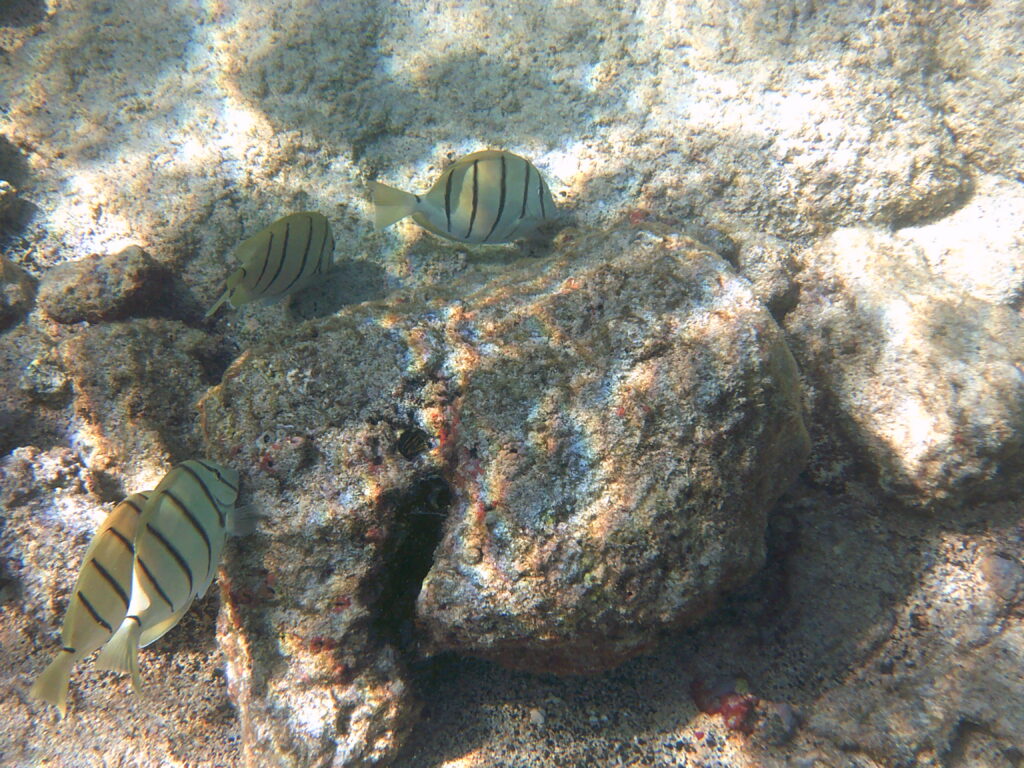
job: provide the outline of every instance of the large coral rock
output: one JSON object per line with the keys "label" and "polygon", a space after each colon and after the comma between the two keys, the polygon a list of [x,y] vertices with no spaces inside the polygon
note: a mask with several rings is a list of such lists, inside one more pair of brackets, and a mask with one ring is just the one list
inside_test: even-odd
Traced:
{"label": "large coral rock", "polygon": [[611,667],[651,645],[659,629],[690,623],[707,611],[720,593],[741,583],[762,566],[765,514],[802,466],[809,445],[800,417],[796,368],[774,322],[749,289],[718,257],[679,237],[657,238],[644,234],[581,242],[578,250],[530,280],[509,277],[473,296],[449,319],[450,375],[459,394],[446,413],[443,434],[455,497],[445,536],[419,598],[417,613],[433,648],[468,651],[539,671],[586,672]]}
{"label": "large coral rock", "polygon": [[[799,470],[809,449],[801,419],[796,367],[772,318],[725,262],[686,238],[628,232],[561,239],[559,258],[519,263],[475,293],[457,284],[432,297],[399,296],[384,307],[358,306],[243,354],[201,404],[205,428],[214,453],[242,468],[253,507],[266,512],[258,538],[231,562],[220,636],[228,654],[231,691],[240,707],[247,748],[253,756],[364,761],[391,754],[414,711],[392,648],[455,649],[547,671],[582,672],[609,667],[653,645],[661,629],[691,622],[762,565],[766,512]],[[257,585],[270,574],[273,592]],[[444,537],[430,565],[442,522]]]}
{"label": "large coral rock", "polygon": [[924,255],[908,241],[868,229],[842,230],[803,256],[798,307],[785,319],[795,354],[814,389],[813,399],[821,405],[815,420],[822,434],[841,432],[852,438],[862,459],[878,474],[881,485],[910,505],[925,505],[995,497],[1019,488],[1024,478],[1024,325],[1014,310],[977,299],[930,272]]}

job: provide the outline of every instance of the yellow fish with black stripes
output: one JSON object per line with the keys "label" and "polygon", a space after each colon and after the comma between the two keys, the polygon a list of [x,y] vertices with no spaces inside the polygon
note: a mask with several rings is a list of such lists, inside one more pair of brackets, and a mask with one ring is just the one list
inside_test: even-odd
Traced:
{"label": "yellow fish with black stripes", "polygon": [[463,157],[447,168],[430,190],[421,195],[406,192],[378,182],[369,182],[375,210],[375,227],[382,229],[408,216],[425,229],[441,237],[470,244],[495,244],[508,243],[528,236],[544,223],[553,219],[557,212],[549,187],[537,169],[526,159],[505,150],[483,150]]}
{"label": "yellow fish with black stripes", "polygon": [[134,555],[134,542],[138,521],[150,492],[129,495],[109,513],[94,535],[84,557],[71,597],[61,630],[62,649],[50,664],[39,676],[30,690],[32,696],[56,706],[63,717],[66,713],[69,676],[74,665],[107,642],[126,616],[129,603]]}
{"label": "yellow fish with black stripes", "polygon": [[269,303],[309,286],[331,267],[335,243],[329,222],[322,214],[315,212],[299,212],[282,217],[240,244],[233,254],[243,264],[226,280],[226,290],[204,317],[209,318],[226,302],[235,308],[257,300]]}
{"label": "yellow fish with black stripes", "polygon": [[177,624],[196,598],[203,596],[214,578],[228,531],[236,529],[237,520],[234,506],[238,491],[238,472],[207,460],[188,460],[172,468],[152,492],[139,518],[135,546],[131,596],[124,619],[97,659],[99,668],[130,672],[136,692],[142,690],[138,662],[138,650],[158,639]]}

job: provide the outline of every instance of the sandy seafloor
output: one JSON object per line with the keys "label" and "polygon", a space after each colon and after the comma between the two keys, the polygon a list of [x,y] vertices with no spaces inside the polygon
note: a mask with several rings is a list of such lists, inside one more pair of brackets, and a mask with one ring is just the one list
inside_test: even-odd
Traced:
{"label": "sandy seafloor", "polygon": [[[218,295],[228,253],[241,237],[286,212],[306,207],[324,212],[334,224],[340,279],[303,304],[248,309],[224,319],[219,331],[237,351],[308,315],[450,279],[483,260],[491,270],[520,253],[483,257],[435,242],[407,223],[381,234],[372,230],[365,181],[376,178],[411,189],[425,189],[448,160],[476,149],[499,145],[534,159],[575,226],[599,228],[649,222],[692,235],[742,263],[748,242],[796,260],[836,228],[865,226],[913,239],[942,278],[1021,317],[1024,300],[1024,133],[1024,5],[1018,2],[539,2],[535,3],[230,0],[0,0],[0,178],[16,188],[0,234],[3,256],[37,280],[57,265],[138,243],[172,274],[191,323]],[[431,768],[574,766],[1020,767],[1024,753],[1024,701],[1021,555],[1024,542],[1020,493],[910,512],[858,470],[868,458],[831,455],[828,448],[780,503],[769,525],[769,564],[751,584],[721,601],[702,625],[667,636],[657,650],[598,677],[560,678],[525,674],[449,654],[413,666],[423,714],[395,765]],[[238,719],[224,687],[214,590],[161,645],[143,654],[148,695],[135,701],[126,683],[83,663],[72,678],[72,716],[62,722],[25,697],[32,679],[56,648],[57,606],[31,601],[55,588],[50,576],[20,586],[3,574],[0,637],[0,764],[7,766],[241,766]],[[65,406],[5,427],[1,449],[71,447],[85,464],[98,441]],[[728,729],[720,716],[699,712],[690,692],[695,680],[737,680],[760,699],[763,727],[753,734]],[[67,502],[59,483],[42,491],[82,547],[104,507],[84,493]],[[123,486],[142,487],[167,457],[155,451],[123,463]],[[69,336],[37,307],[16,321],[24,338]],[[4,387],[17,387],[18,351],[5,353]]]}

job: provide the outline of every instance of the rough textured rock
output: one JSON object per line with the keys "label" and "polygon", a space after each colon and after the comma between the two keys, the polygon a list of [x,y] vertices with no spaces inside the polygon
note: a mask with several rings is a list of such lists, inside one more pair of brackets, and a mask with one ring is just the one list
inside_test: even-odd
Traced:
{"label": "rough textured rock", "polygon": [[[0,234],[3,255],[37,279],[55,265],[138,243],[175,274],[174,317],[196,319],[218,294],[232,248],[245,236],[292,209],[321,209],[335,226],[340,267],[314,300],[223,313],[210,326],[226,336],[230,354],[258,347],[236,366],[254,405],[237,424],[210,404],[217,456],[242,468],[253,507],[270,520],[282,510],[324,510],[325,521],[343,517],[317,494],[380,519],[351,524],[367,545],[341,544],[349,522],[323,524],[324,543],[370,587],[349,598],[342,577],[301,571],[330,563],[315,541],[289,542],[290,525],[267,522],[228,557],[219,637],[231,660],[225,684],[213,594],[161,643],[144,652],[145,703],[111,675],[76,672],[72,717],[60,723],[23,695],[51,651],[82,538],[120,491],[144,487],[182,453],[202,450],[191,405],[227,363],[189,352],[209,343],[173,323],[132,342],[122,326],[71,344],[79,329],[21,309],[0,340],[0,495],[12,491],[0,515],[0,666],[13,682],[0,697],[0,764],[263,765],[275,754],[301,763],[388,761],[417,768],[463,765],[712,765],[733,768],[1005,768],[1024,753],[1017,712],[986,706],[980,691],[1020,703],[1020,508],[974,507],[975,497],[1019,493],[1011,364],[1024,313],[1019,271],[1023,31],[1018,0],[823,3],[806,0],[520,2],[501,10],[480,1],[349,1],[343,18],[316,2],[172,3],[156,14],[147,0],[123,0],[113,24],[108,0],[0,1],[0,177],[19,191]],[[387,327],[402,337],[424,307],[418,286],[455,284],[463,294],[527,296],[529,284],[485,285],[506,269],[518,281],[520,252],[445,245],[408,224],[376,234],[366,204],[368,178],[425,189],[451,158],[489,145],[528,155],[547,176],[560,204],[582,227],[685,231],[737,266],[775,316],[798,319],[814,442],[813,491],[772,511],[766,568],[661,652],[590,680],[519,675],[447,655],[417,666],[429,716],[395,757],[413,714],[402,657],[416,655],[413,598],[444,524],[456,540],[467,517],[466,501],[491,490],[462,476],[442,416],[463,394],[440,389],[473,363],[464,355],[423,384],[405,367],[435,369],[416,354],[394,365],[406,382],[361,431],[342,429],[361,394],[350,376],[374,349],[476,349],[474,339],[446,339],[444,328],[476,327],[468,317],[436,308],[422,335],[388,345],[372,334],[379,308],[311,324],[341,332],[299,344],[295,357],[263,351],[301,321],[394,292]],[[892,288],[864,293],[901,313],[903,286],[913,285],[909,318],[974,333],[945,359],[937,335],[920,329],[905,338],[847,326],[849,291],[820,295],[822,233],[866,223],[891,231],[894,262],[912,261],[911,278],[890,262],[864,279]],[[695,683],[741,676],[757,702],[745,734],[690,700]],[[316,347],[348,344],[364,332],[368,347],[318,381]],[[358,473],[367,456],[379,457],[391,495],[378,500],[344,496],[376,487]],[[319,398],[292,421],[299,394],[278,414],[278,378]],[[947,515],[909,516],[898,502],[933,504],[950,504]],[[960,387],[959,401],[936,393],[945,379]],[[509,456],[483,457],[497,473]],[[129,457],[97,474],[106,457]]]}
{"label": "rough textured rock", "polygon": [[[194,405],[198,393],[219,377],[225,366],[225,348],[212,337],[174,321],[158,319],[141,319],[118,323],[103,324],[80,331],[61,343],[56,353],[72,384],[77,431],[77,447],[93,470],[104,475],[151,476],[157,466],[165,466],[199,452]],[[115,489],[110,500],[126,495]]]}
{"label": "rough textured rock", "polygon": [[158,302],[167,287],[167,272],[138,246],[131,246],[117,253],[105,255],[94,254],[78,261],[60,265],[47,271],[41,282],[39,292],[39,305],[50,317],[58,322],[68,324],[84,321],[95,322],[123,319],[136,314],[150,314],[160,309]]}
{"label": "rough textured rock", "polygon": [[1024,154],[1019,137],[1024,133],[1024,107],[1020,95],[1024,87],[1024,78],[1016,54],[1024,37],[1020,23],[1020,9],[1013,0],[993,0],[960,7],[950,6],[946,14],[943,33],[935,36],[934,65],[943,118],[957,144],[973,163],[990,173],[1004,174],[1019,181],[1024,163]]}
{"label": "rough textured rock", "polygon": [[871,230],[842,230],[803,255],[799,303],[785,320],[795,355],[812,387],[820,432],[836,435],[836,426],[852,439],[882,486],[910,505],[953,504],[972,499],[995,498],[1019,488],[1024,478],[1024,326],[1013,310],[973,298],[930,273],[923,254],[905,241]]}
{"label": "rough textured rock", "polygon": [[767,235],[755,234],[743,239],[735,260],[737,270],[752,283],[754,293],[779,322],[795,306],[798,294],[798,285],[796,277],[801,264],[795,254],[795,247],[787,241]]}
{"label": "rough textured rock", "polygon": [[[391,643],[407,647],[418,581],[427,575],[414,610],[423,652],[457,649],[536,669],[581,672],[607,668],[653,645],[663,628],[692,622],[760,567],[767,509],[797,473],[807,452],[794,365],[774,321],[724,262],[685,238],[626,232],[562,236],[559,256],[545,262],[521,262],[474,294],[451,287],[450,297],[353,308],[336,318],[306,323],[291,335],[243,354],[202,404],[204,430],[220,456],[240,458],[257,506],[269,514],[257,544],[235,561],[239,573],[273,573],[273,598],[255,601],[225,593],[230,610],[222,627],[233,695],[239,701],[247,747],[253,754],[302,755],[306,761],[390,753],[408,722],[410,706],[390,650],[369,628],[375,614]],[[445,510],[444,540],[431,557]]]}
{"label": "rough textured rock", "polygon": [[[225,607],[219,635],[228,660],[229,689],[241,716],[244,752],[253,764],[370,765],[393,758],[417,712],[386,626],[412,610],[404,569],[428,556],[436,540],[417,541],[421,551],[398,557],[411,523],[427,504],[425,491],[440,481],[439,451],[405,455],[396,447],[403,432],[420,427],[404,410],[410,394],[428,386],[441,398],[441,383],[427,383],[439,370],[439,338],[411,337],[386,311],[372,308],[357,308],[340,317],[311,322],[271,345],[244,352],[201,404],[203,428],[217,456],[239,467],[251,508],[262,515],[258,535],[227,562],[231,581],[222,585]],[[411,342],[418,342],[427,352],[418,357]]]}
{"label": "rough textured rock", "polygon": [[49,407],[39,408],[36,392],[29,386],[30,371],[36,361],[49,361],[53,359],[54,347],[53,340],[28,323],[21,323],[0,335],[0,368],[3,384],[0,388],[0,456],[20,446],[66,444],[67,419],[64,414]]}
{"label": "rough textured rock", "polygon": [[1016,306],[1024,306],[1024,184],[986,175],[980,179],[969,202],[954,213],[937,221],[917,227],[904,228],[897,233],[921,249],[931,271],[962,291],[982,300]]}
{"label": "rough textured rock", "polygon": [[4,256],[0,254],[0,331],[4,330],[18,320],[32,307],[36,292],[35,281],[21,269],[12,263]]}
{"label": "rough textured rock", "polygon": [[432,648],[468,651],[537,671],[588,672],[611,667],[651,645],[659,629],[692,623],[723,593],[744,582],[762,563],[766,511],[800,470],[807,451],[795,367],[771,317],[721,259],[678,236],[661,238],[642,233],[584,238],[536,279],[500,279],[472,297],[449,322],[451,388],[458,393],[446,413],[443,433],[454,497],[444,538],[418,600],[417,615]]}

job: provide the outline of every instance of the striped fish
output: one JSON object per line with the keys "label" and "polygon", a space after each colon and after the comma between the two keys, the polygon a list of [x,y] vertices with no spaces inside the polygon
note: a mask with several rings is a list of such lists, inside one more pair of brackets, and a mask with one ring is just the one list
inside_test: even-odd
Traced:
{"label": "striped fish", "polygon": [[315,212],[301,212],[288,215],[274,222],[239,245],[234,254],[243,265],[228,277],[225,292],[205,315],[210,318],[226,301],[236,308],[257,299],[269,303],[310,285],[331,266],[335,243],[329,222],[322,214]]}
{"label": "striped fish", "polygon": [[99,668],[130,672],[136,692],[142,689],[138,663],[138,650],[156,640],[176,625],[195,599],[203,596],[214,578],[228,529],[232,525],[238,488],[238,472],[205,460],[188,460],[170,470],[153,492],[142,511],[136,537],[131,597],[123,622],[97,658]]}
{"label": "striped fish", "polygon": [[474,244],[507,243],[528,236],[542,224],[554,218],[556,209],[548,186],[537,169],[526,159],[503,150],[483,150],[462,158],[447,168],[431,189],[423,195],[412,194],[377,182],[369,182],[375,209],[375,225],[380,230],[407,216],[432,233],[451,240]]}
{"label": "striped fish", "polygon": [[129,602],[134,554],[133,544],[141,512],[150,492],[131,494],[114,508],[99,527],[86,551],[64,620],[61,633],[62,649],[50,664],[39,676],[30,691],[31,695],[56,706],[63,717],[66,713],[69,676],[74,665],[107,642],[125,618]]}

